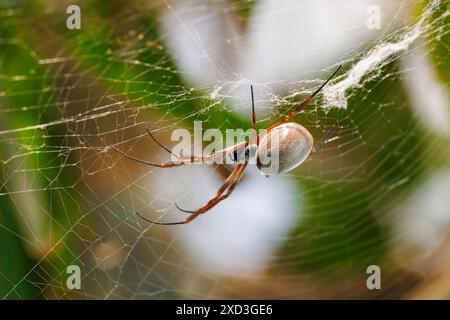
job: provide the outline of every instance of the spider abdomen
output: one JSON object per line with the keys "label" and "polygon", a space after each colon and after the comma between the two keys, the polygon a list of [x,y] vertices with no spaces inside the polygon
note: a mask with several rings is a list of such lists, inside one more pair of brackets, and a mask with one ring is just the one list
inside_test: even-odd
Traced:
{"label": "spider abdomen", "polygon": [[313,138],[308,130],[299,124],[291,122],[280,125],[272,129],[268,132],[261,135],[259,141],[257,164],[260,171],[267,175],[272,175],[287,172],[297,167],[305,161],[311,152],[313,145]]}

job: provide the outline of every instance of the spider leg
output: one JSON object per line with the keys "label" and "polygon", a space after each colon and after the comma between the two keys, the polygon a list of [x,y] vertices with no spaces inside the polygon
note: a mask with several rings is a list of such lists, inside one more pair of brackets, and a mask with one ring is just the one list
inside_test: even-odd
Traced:
{"label": "spider leg", "polygon": [[170,223],[160,222],[150,220],[147,218],[143,216],[138,212],[136,212],[137,215],[144,220],[150,223],[160,225],[176,225],[185,223],[183,221],[179,222],[174,222]]}
{"label": "spider leg", "polygon": [[292,118],[305,108],[313,99],[337,73],[340,69],[342,66],[341,64],[330,77],[312,94],[296,107],[285,117],[281,120],[268,128],[267,131],[269,131],[274,128],[284,123],[285,123],[289,122]]}
{"label": "spider leg", "polygon": [[211,156],[200,156],[182,157],[184,158],[178,157],[180,162],[175,162],[171,161],[159,164],[144,160],[133,157],[125,153],[114,146],[109,146],[112,148],[123,156],[131,160],[148,165],[161,168],[167,168],[179,166],[187,164],[202,163],[207,160],[211,158]]}
{"label": "spider leg", "polygon": [[196,212],[197,211],[191,210],[182,209],[175,201],[174,205],[175,203],[175,206],[178,210],[183,212],[192,214]]}
{"label": "spider leg", "polygon": [[[229,197],[238,183],[241,179],[246,168],[248,164],[248,160],[245,163],[238,166],[233,170],[232,175],[237,173],[237,175],[225,194],[223,194],[216,196],[212,199],[205,205],[196,211],[193,211],[193,213],[183,221],[175,222],[156,222],[148,219],[137,213],[137,215],[146,221],[152,223],[160,225],[173,225],[186,224],[190,222],[200,215],[200,214],[204,213],[209,210],[220,202],[224,200]],[[186,212],[191,213],[187,209]]]}
{"label": "spider leg", "polygon": [[256,116],[254,100],[253,85],[250,86],[251,90],[251,94],[252,106],[252,128],[256,130]]}
{"label": "spider leg", "polygon": [[[148,165],[161,168],[167,168],[179,166],[187,164],[199,163],[203,163],[203,162],[211,159],[215,156],[213,154],[204,156],[196,156],[184,157],[174,154],[170,149],[166,147],[155,138],[151,133],[146,123],[145,124],[145,128],[149,136],[162,148],[180,161],[176,161],[178,162],[171,161],[159,164],[144,160],[138,159],[127,154],[112,145],[110,147],[125,157],[131,160]],[[224,152],[226,150],[220,150],[220,152]]]}
{"label": "spider leg", "polygon": [[252,110],[252,126],[254,137],[252,138],[257,140],[256,141],[257,145],[259,145],[259,136],[256,131],[256,115],[254,99],[253,85],[250,86],[251,90]]}
{"label": "spider leg", "polygon": [[[245,164],[238,164],[235,168],[227,178],[224,183],[219,189],[216,194],[215,197],[216,198],[220,197],[223,193],[229,186],[233,181],[239,172],[240,168]],[[179,207],[177,203],[175,203],[175,206],[181,211],[187,213],[196,213],[196,211],[192,210],[186,210]]]}
{"label": "spider leg", "polygon": [[112,148],[123,156],[131,160],[148,165],[161,168],[165,168],[179,166],[183,165],[186,163],[183,161],[181,161],[177,163],[173,162],[168,162],[160,164],[153,163],[149,161],[138,159],[127,154],[115,147],[111,145],[111,149]]}
{"label": "spider leg", "polygon": [[190,222],[200,215],[208,211],[222,201],[229,197],[241,179],[248,164],[247,160],[240,169],[238,174],[236,178],[232,184],[230,186],[226,192],[226,193],[218,197],[215,197],[212,199],[205,205],[199,209],[193,214],[187,218],[183,221],[183,224],[186,224]]}

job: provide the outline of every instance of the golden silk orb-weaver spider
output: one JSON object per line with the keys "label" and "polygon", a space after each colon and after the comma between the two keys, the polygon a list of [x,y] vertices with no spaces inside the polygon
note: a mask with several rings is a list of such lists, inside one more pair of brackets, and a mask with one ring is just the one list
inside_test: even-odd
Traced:
{"label": "golden silk orb-weaver spider", "polygon": [[[253,89],[251,85],[252,107],[252,127],[254,134],[252,139],[215,152],[208,155],[186,157],[173,154],[169,149],[155,139],[146,124],[145,128],[148,134],[159,146],[174,156],[178,160],[159,164],[135,158],[112,146],[111,147],[125,157],[134,161],[159,168],[170,168],[188,164],[203,163],[211,160],[218,156],[231,156],[237,165],[227,178],[214,197],[198,210],[192,211],[182,209],[175,203],[178,210],[191,214],[185,219],[178,222],[159,222],[150,220],[137,213],[143,219],[153,224],[164,225],[172,225],[187,224],[202,214],[206,212],[230,196],[243,176],[250,160],[256,158],[256,165],[261,172],[267,175],[278,174],[290,171],[304,162],[312,152],[317,152],[329,137],[330,133],[325,136],[317,146],[313,148],[313,137],[307,129],[299,124],[291,121],[296,115],[306,107],[321,90],[337,73],[341,69],[341,64],[332,75],[315,91],[301,103],[294,108],[288,115],[266,129],[261,134],[256,134],[256,117],[253,93]],[[273,167],[268,167],[259,160],[263,154],[278,152],[278,161],[276,165],[277,171],[272,171]],[[275,135],[278,140],[274,147],[270,140],[273,140]]]}

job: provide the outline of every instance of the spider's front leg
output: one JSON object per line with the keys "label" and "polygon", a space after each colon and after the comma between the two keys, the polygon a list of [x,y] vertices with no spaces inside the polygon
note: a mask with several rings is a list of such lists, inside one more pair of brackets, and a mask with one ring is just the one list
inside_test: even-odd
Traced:
{"label": "spider's front leg", "polygon": [[206,161],[212,160],[212,156],[195,156],[185,157],[177,156],[178,160],[176,162],[172,161],[167,162],[158,164],[159,163],[154,163],[149,161],[136,158],[131,156],[115,147],[116,146],[111,146],[111,149],[112,148],[123,156],[131,160],[148,165],[161,168],[168,168],[185,165],[186,164],[200,164]]}

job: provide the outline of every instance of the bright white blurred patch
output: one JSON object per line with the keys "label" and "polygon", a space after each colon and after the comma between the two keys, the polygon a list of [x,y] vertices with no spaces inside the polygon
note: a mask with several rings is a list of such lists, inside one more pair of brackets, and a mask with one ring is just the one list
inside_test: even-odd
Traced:
{"label": "bright white blurred patch", "polygon": [[235,22],[227,11],[224,2],[213,2],[201,0],[172,0],[162,18],[162,24],[165,35],[165,41],[175,60],[179,70],[183,73],[183,77],[193,85],[210,87],[211,83],[228,80],[232,71],[232,61],[228,55],[233,46],[234,39],[238,38],[238,30]]}
{"label": "bright white blurred patch", "polygon": [[430,256],[442,243],[450,233],[450,171],[442,171],[434,174],[422,185],[402,204],[398,207],[399,217],[395,234],[399,236],[403,242],[409,246],[420,250]]}
{"label": "bright white blurred patch", "polygon": [[418,114],[426,127],[436,133],[450,136],[450,98],[446,86],[440,82],[434,70],[433,65],[427,52],[421,47],[417,47],[402,59],[402,67],[405,72],[404,83],[408,90],[411,105]]}
{"label": "bright white blurred patch", "polygon": [[[176,240],[190,259],[204,271],[215,274],[223,274],[243,276],[251,276],[264,270],[299,219],[299,188],[291,177],[287,176],[266,177],[261,175],[255,166],[249,166],[244,177],[231,196],[206,213],[189,224],[180,226],[152,226],[151,228],[167,228],[175,233]],[[176,202],[183,208],[189,210],[197,209],[211,199],[223,182],[223,178],[207,166],[194,165],[171,170],[160,170],[157,179],[152,178],[150,182],[155,198],[151,205],[155,208],[170,208],[168,212],[159,217],[159,221],[182,221],[187,215],[171,205]]]}

